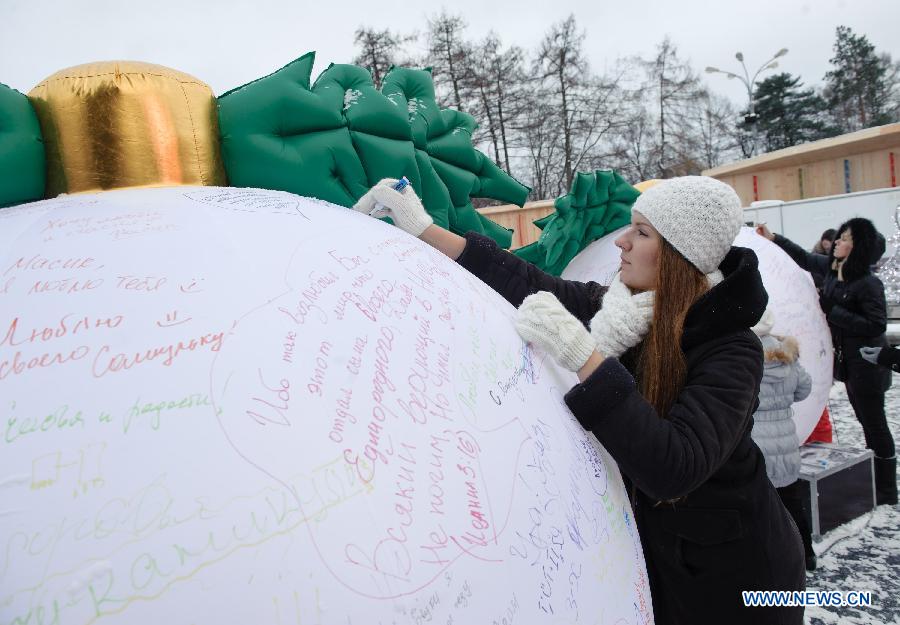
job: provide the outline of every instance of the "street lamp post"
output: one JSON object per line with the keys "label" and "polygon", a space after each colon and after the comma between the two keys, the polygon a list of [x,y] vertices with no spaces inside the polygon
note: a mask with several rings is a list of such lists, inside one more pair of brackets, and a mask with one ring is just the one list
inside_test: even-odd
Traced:
{"label": "street lamp post", "polygon": [[709,66],[705,68],[706,73],[720,73],[725,75],[729,79],[736,78],[742,82],[747,90],[748,98],[748,113],[744,118],[744,122],[751,127],[751,137],[752,145],[751,152],[755,153],[756,149],[758,129],[757,123],[758,117],[755,111],[755,107],[753,93],[757,78],[762,71],[778,67],[777,59],[787,54],[789,49],[783,47],[770,59],[761,65],[751,79],[744,61],[743,53],[739,51],[735,54],[735,58],[740,62],[744,75],[742,76],[738,74]]}

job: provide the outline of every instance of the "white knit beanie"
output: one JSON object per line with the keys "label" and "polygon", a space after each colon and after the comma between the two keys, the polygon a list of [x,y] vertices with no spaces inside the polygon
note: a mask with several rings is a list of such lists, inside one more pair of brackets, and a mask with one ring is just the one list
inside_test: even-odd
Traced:
{"label": "white knit beanie", "polygon": [[738,196],[730,186],[715,179],[703,176],[684,176],[665,180],[643,192],[633,205],[633,210],[640,212],[668,242],[705,275],[715,271],[728,252],[742,225],[742,207]]}
{"label": "white knit beanie", "polygon": [[759,337],[770,335],[775,322],[774,315],[771,309],[767,307],[758,323],[750,329]]}

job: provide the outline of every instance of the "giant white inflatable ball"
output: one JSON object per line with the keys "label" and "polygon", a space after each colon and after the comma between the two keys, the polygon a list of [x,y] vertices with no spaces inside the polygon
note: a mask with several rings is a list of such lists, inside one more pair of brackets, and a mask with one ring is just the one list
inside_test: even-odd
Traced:
{"label": "giant white inflatable ball", "polygon": [[[812,391],[806,399],[793,405],[798,437],[801,443],[808,437],[817,423],[827,403],[832,381],[832,348],[830,331],[818,303],[818,295],[809,273],[800,269],[792,259],[776,245],[758,235],[751,228],[743,227],[735,241],[735,245],[753,249],[759,258],[759,269],[765,287],[769,295],[769,306],[775,317],[774,334],[794,336],[798,341],[800,352],[800,362],[812,378]],[[623,233],[624,227],[592,243],[573,259],[562,273],[563,278],[582,281],[593,280],[608,285],[620,266],[620,251],[614,244],[615,239]]]}
{"label": "giant white inflatable ball", "polygon": [[621,266],[620,249],[615,246],[615,241],[627,228],[621,228],[591,243],[570,261],[560,276],[570,280],[577,280],[583,282],[594,281],[607,286],[611,283],[615,275],[619,271]]}
{"label": "giant white inflatable ball", "polygon": [[576,379],[524,345],[512,327],[513,308],[451,260],[393,227],[338,207],[284,193],[246,189],[183,187],[71,196],[0,211],[0,399],[3,433],[0,461],[0,623],[578,623],[652,623],[651,603],[639,539],[618,469],[592,436],[586,435],[561,400]]}

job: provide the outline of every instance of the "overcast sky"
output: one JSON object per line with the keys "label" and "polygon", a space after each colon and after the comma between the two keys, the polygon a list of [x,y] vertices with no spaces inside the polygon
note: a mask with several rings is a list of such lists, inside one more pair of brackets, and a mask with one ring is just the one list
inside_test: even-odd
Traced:
{"label": "overcast sky", "polygon": [[[573,13],[586,34],[585,49],[593,69],[612,68],[620,56],[649,55],[667,34],[699,72],[709,65],[740,72],[734,53],[742,50],[751,73],[783,46],[791,50],[780,62],[780,70],[801,75],[808,85],[819,84],[829,65],[836,26],[843,24],[868,37],[878,50],[900,59],[900,0],[759,0],[679,1],[465,0],[415,3],[408,0],[255,0],[251,2],[171,0],[0,0],[0,81],[24,92],[57,70],[91,61],[125,59],[156,63],[187,72],[210,84],[216,95],[271,72],[310,50],[318,52],[314,77],[332,62],[349,63],[354,55],[353,32],[360,25],[425,33],[428,18],[444,8],[467,19],[472,39],[496,30],[503,40],[532,50],[550,25]],[[710,87],[741,106],[747,102],[746,90],[737,82],[719,75],[702,75]]]}

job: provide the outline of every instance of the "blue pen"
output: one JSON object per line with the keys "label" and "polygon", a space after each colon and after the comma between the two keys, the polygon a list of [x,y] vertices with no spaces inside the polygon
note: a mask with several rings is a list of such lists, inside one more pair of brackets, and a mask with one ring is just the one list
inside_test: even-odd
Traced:
{"label": "blue pen", "polygon": [[[392,187],[395,191],[400,192],[409,185],[409,181],[404,175]],[[387,209],[381,204],[376,202],[373,208],[369,213],[369,216],[373,216],[379,212],[386,212]]]}

